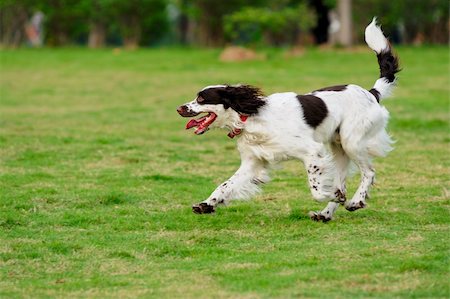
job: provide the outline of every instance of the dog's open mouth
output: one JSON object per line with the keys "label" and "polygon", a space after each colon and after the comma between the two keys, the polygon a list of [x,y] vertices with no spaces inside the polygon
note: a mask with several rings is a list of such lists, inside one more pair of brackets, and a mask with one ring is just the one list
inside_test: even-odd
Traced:
{"label": "dog's open mouth", "polygon": [[186,125],[186,129],[190,129],[194,127],[198,128],[194,131],[195,134],[200,135],[207,131],[209,126],[214,122],[217,117],[216,113],[210,112],[208,114],[197,119],[191,119]]}

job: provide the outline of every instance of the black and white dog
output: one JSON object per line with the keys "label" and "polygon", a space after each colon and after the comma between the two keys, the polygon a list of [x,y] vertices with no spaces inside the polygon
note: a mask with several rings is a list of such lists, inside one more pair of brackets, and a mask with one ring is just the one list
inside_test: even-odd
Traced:
{"label": "black and white dog", "polygon": [[[310,212],[310,217],[317,221],[329,221],[340,204],[345,204],[346,210],[353,211],[365,207],[370,187],[374,181],[375,172],[371,162],[374,157],[385,156],[391,149],[392,140],[386,131],[389,113],[379,102],[389,95],[395,84],[395,74],[399,71],[398,60],[375,19],[365,29],[365,38],[369,47],[376,52],[380,69],[380,77],[370,91],[353,84],[323,88],[304,95],[299,95],[293,92],[277,93],[265,97],[258,88],[247,85],[219,85],[204,87],[194,100],[179,107],[177,111],[182,117],[193,117],[203,113],[207,114],[198,119],[191,119],[186,126],[186,130],[195,127],[195,134],[199,135],[214,127],[229,129],[228,137],[238,136],[237,144],[241,159],[241,165],[234,175],[222,184],[204,201],[193,206],[194,213],[212,213],[219,204],[226,204],[233,199],[247,198],[259,191],[261,185],[269,181],[269,169],[275,164],[283,160],[294,159],[302,160],[306,168],[311,192],[316,200],[328,203],[325,209],[319,212]],[[346,179],[351,161],[357,165],[361,174],[361,182],[351,201],[346,202]]]}

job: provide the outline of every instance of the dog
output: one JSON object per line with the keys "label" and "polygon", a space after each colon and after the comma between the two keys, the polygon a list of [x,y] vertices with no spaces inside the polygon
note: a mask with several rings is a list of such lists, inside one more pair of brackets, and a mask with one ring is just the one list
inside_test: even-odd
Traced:
{"label": "dog", "polygon": [[[382,157],[392,150],[392,140],[386,131],[389,115],[388,111],[380,104],[381,100],[389,96],[396,84],[396,73],[400,71],[398,57],[394,54],[391,46],[374,18],[365,30],[365,40],[369,47],[376,53],[380,70],[380,76],[369,91],[354,84],[333,86],[319,89],[303,95],[292,92],[277,93],[265,96],[259,88],[248,85],[219,85],[207,86],[199,92],[194,100],[178,107],[177,112],[183,117],[194,117],[205,112],[201,118],[189,120],[185,129],[195,128],[195,134],[200,135],[212,128],[223,128],[229,131],[228,136],[232,138],[237,137],[237,145],[241,159],[241,165],[234,175],[218,186],[207,199],[192,207],[194,213],[200,214],[213,213],[218,205],[227,205],[231,200],[248,198],[260,191],[260,186],[270,181],[269,172],[273,165],[285,160],[296,159],[303,161],[307,173],[310,190],[314,199],[321,202],[327,202],[327,206],[321,211],[308,212],[311,219],[324,222],[331,220],[339,205],[343,204],[348,211],[354,211],[366,207],[370,187],[374,183],[375,173],[372,162],[374,157]],[[361,174],[361,180],[358,188],[351,200],[346,201],[346,181],[351,163],[356,164]]]}

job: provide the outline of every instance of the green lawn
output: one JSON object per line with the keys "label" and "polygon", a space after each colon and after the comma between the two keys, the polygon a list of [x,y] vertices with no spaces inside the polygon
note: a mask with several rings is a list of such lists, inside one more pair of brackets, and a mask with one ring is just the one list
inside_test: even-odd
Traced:
{"label": "green lawn", "polygon": [[[0,180],[0,298],[94,297],[217,298],[287,298],[292,297],[359,298],[448,298],[449,294],[449,155],[449,48],[398,48],[403,69],[394,98],[383,102],[391,113],[390,132],[397,141],[394,151],[385,159],[376,160],[377,181],[367,208],[351,213],[341,207],[333,221],[325,224],[311,221],[307,216],[308,211],[321,209],[324,205],[311,200],[303,167],[298,161],[287,162],[273,174],[273,180],[261,195],[250,201],[235,202],[211,215],[194,215],[190,205],[205,199],[214,188],[237,169],[240,160],[233,141],[223,131],[211,131],[201,137],[183,129],[187,120],[178,116],[175,109],[180,104],[193,99],[197,91],[206,85],[221,83],[249,83],[262,87],[265,92],[292,91],[303,93],[328,85],[355,83],[370,88],[378,77],[376,57],[370,50],[349,52],[309,50],[302,57],[286,58],[279,50],[267,50],[267,60],[241,63],[222,63],[218,61],[219,50],[173,49],[151,49],[129,52],[108,50],[56,49],[1,51]],[[359,178],[353,177],[348,186],[354,192]]]}

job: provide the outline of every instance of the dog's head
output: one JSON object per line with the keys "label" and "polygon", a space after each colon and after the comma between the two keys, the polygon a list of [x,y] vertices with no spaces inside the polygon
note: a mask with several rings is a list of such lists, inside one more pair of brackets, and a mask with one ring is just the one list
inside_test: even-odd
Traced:
{"label": "dog's head", "polygon": [[259,108],[265,104],[264,97],[260,89],[249,85],[216,85],[206,87],[199,92],[194,100],[178,107],[177,112],[184,117],[194,117],[205,112],[207,114],[197,119],[192,119],[186,124],[186,129],[196,127],[195,134],[199,135],[204,133],[211,127],[228,128],[233,129],[239,127],[240,115],[249,116],[257,113]]}

